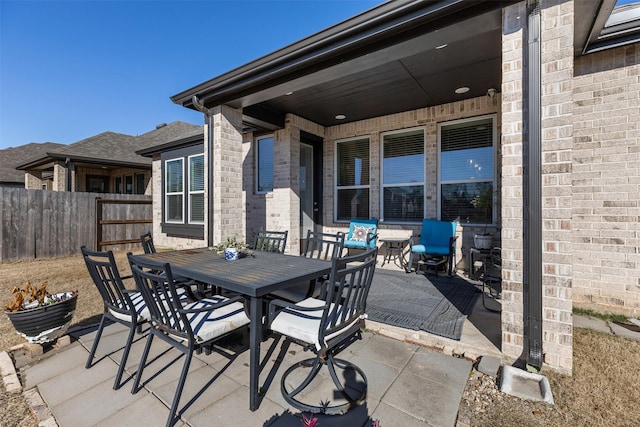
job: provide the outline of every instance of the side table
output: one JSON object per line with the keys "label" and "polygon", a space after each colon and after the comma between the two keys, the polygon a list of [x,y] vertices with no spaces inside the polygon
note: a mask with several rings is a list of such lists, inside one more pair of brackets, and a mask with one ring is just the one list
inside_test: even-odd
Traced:
{"label": "side table", "polygon": [[400,268],[405,268],[404,254],[403,253],[405,246],[408,244],[409,240],[408,238],[383,238],[379,240],[381,241],[385,250],[385,254],[383,260],[382,267],[387,262],[392,262],[392,256],[394,256],[394,262],[396,259],[399,263]]}

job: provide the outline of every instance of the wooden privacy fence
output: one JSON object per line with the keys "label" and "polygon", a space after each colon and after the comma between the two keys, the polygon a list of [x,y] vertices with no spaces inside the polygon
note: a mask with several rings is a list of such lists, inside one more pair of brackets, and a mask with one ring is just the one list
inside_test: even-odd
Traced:
{"label": "wooden privacy fence", "polygon": [[114,250],[133,250],[140,249],[139,239],[140,235],[151,229],[152,208],[150,196],[63,192],[9,188],[0,188],[0,261],[16,259],[55,257],[77,254],[82,245],[92,248],[97,248],[96,233],[96,198],[130,201],[145,201],[145,204],[114,204],[103,208],[103,220],[145,219],[144,223],[104,225],[103,238],[109,241],[125,240],[133,242],[136,238],[136,243],[128,243],[107,247]]}

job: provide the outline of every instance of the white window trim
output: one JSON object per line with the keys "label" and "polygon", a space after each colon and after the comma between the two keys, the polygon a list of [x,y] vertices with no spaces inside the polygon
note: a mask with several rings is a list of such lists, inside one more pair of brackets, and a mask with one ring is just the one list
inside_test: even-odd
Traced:
{"label": "white window trim", "polygon": [[334,143],[334,163],[333,168],[334,174],[334,181],[333,185],[334,189],[333,218],[334,223],[349,223],[350,220],[338,220],[338,189],[342,190],[359,189],[365,189],[369,190],[369,203],[368,210],[371,216],[371,206],[372,202],[371,191],[371,179],[368,185],[338,186],[338,145],[341,143],[346,143],[366,139],[368,140],[369,148],[369,175],[371,178],[371,170],[372,164],[371,160],[372,156],[371,149],[371,141],[372,139],[370,135],[359,135],[361,136],[337,140]]}
{"label": "white window trim", "polygon": [[255,194],[267,194],[273,192],[273,188],[270,190],[259,190],[259,168],[260,164],[259,153],[259,145],[260,141],[266,139],[271,138],[273,139],[274,155],[274,169],[272,172],[274,176],[272,177],[275,182],[275,138],[274,134],[270,134],[266,135],[261,135],[255,138],[255,175],[254,179],[255,183]]}
{"label": "white window trim", "polygon": [[[492,215],[493,220],[491,224],[479,223],[465,223],[464,226],[496,226],[497,222],[497,204],[496,195],[498,174],[497,173],[498,158],[497,151],[497,114],[486,114],[488,115],[477,116],[438,123],[437,128],[437,214],[437,218],[440,219],[441,205],[441,187],[443,183],[488,182],[492,182],[493,186]],[[485,119],[492,119],[493,170],[493,180],[486,179],[468,180],[459,180],[441,181],[441,127],[460,123],[477,121]]]}
{"label": "white window trim", "polygon": [[[178,158],[170,159],[165,160],[165,169],[164,183],[165,189],[165,222],[172,224],[185,224],[185,205],[184,201],[185,193],[185,164],[183,156]],[[169,193],[167,186],[167,181],[166,177],[168,169],[167,164],[173,162],[181,162],[182,166],[182,171],[183,175],[182,180],[182,190],[179,192],[175,192]],[[168,217],[169,210],[168,206],[169,206],[168,200],[169,196],[175,196],[178,195],[183,195],[182,212],[182,221],[169,220]]]}
{"label": "white window trim", "polygon": [[[188,208],[188,217],[186,223],[199,225],[204,224],[204,220],[200,221],[191,221],[192,213],[192,200],[191,196],[195,194],[205,194],[204,185],[202,190],[197,190],[195,191],[191,190],[191,159],[195,157],[202,157],[204,164],[204,154],[197,154],[195,155],[191,155],[187,157],[187,166],[188,192],[188,202],[187,200]],[[203,176],[203,183],[205,179],[207,176]],[[206,212],[203,212],[205,218],[206,216]],[[203,203],[203,209],[205,207]],[[204,203],[206,204],[206,200]],[[183,182],[184,185],[184,179]]]}
{"label": "white window trim", "polygon": [[[423,154],[424,158],[423,165],[423,192],[424,196],[423,205],[423,217],[426,217],[427,201],[427,196],[426,192],[427,188],[427,171],[426,166],[427,160],[426,151],[426,127],[423,126],[415,127],[391,131],[380,133],[380,193],[379,197],[380,205],[380,222],[385,222],[384,215],[384,187],[394,187],[406,185],[411,186],[417,186],[417,183],[403,183],[389,184],[385,185],[383,177],[384,177],[384,138],[386,135],[390,135],[415,131],[419,130],[423,130]],[[392,224],[397,222],[399,224],[417,224],[421,223],[420,221],[416,222],[412,221],[402,221],[392,220],[386,223]]]}

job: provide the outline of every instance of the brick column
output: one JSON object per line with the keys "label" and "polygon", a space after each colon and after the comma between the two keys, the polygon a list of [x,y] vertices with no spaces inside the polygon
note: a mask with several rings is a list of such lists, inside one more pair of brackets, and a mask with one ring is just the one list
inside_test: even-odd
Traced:
{"label": "brick column", "polygon": [[209,243],[217,243],[231,236],[246,240],[246,235],[243,212],[242,177],[242,112],[226,106],[217,106],[211,110],[212,118],[213,147],[207,147],[204,152],[212,151],[213,164],[208,166],[209,176],[209,185],[212,189],[213,212],[208,213],[208,226],[211,227],[214,242]]}

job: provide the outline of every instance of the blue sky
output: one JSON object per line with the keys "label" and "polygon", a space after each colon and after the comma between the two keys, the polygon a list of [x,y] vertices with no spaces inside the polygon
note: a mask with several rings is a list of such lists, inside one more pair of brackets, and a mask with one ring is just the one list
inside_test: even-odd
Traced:
{"label": "blue sky", "polygon": [[198,84],[380,4],[383,0],[290,0],[286,1],[214,0],[205,1],[151,0],[70,1],[0,0],[0,149],[35,142],[53,142],[68,144],[107,131],[136,135],[152,130],[158,124],[180,120],[201,125],[202,114],[173,104],[169,97]]}

